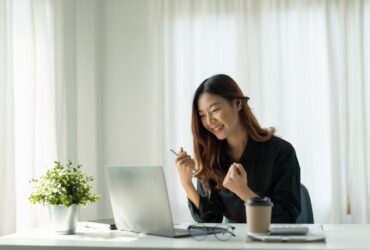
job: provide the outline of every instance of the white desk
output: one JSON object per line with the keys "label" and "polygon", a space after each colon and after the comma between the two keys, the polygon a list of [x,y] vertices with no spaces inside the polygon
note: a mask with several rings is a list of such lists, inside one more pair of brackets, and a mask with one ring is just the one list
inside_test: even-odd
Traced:
{"label": "white desk", "polygon": [[220,241],[215,238],[214,235],[210,235],[202,241],[197,241],[191,238],[184,238],[174,239],[154,236],[141,234],[136,234],[119,231],[107,231],[78,227],[76,235],[57,235],[46,229],[37,229],[27,232],[8,235],[0,237],[0,249],[55,249],[69,249],[67,250],[84,249],[92,250],[95,249],[133,249],[137,250],[142,249],[212,249],[311,249],[346,249],[350,250],[363,249],[370,249],[370,225],[356,225],[352,224],[324,225],[324,229],[327,239],[326,243],[274,243],[252,242],[246,242],[246,224],[233,224],[237,227],[235,231],[236,236],[227,241]]}

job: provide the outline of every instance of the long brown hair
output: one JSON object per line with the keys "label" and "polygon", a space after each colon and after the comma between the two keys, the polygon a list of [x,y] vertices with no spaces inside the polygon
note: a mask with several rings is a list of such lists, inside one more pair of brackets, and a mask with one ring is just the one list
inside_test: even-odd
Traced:
{"label": "long brown hair", "polygon": [[275,132],[275,128],[262,128],[253,114],[247,102],[249,98],[245,96],[238,85],[230,76],[222,74],[218,74],[207,79],[202,82],[195,92],[192,105],[192,126],[194,153],[194,157],[198,168],[195,176],[200,182],[208,195],[209,193],[208,181],[211,179],[217,182],[217,189],[221,189],[225,174],[221,166],[221,141],[206,129],[204,127],[199,116],[198,100],[201,94],[205,92],[223,97],[231,102],[234,100],[243,100],[242,108],[239,112],[239,117],[243,127],[246,129],[248,137],[258,142],[261,142],[269,140]]}

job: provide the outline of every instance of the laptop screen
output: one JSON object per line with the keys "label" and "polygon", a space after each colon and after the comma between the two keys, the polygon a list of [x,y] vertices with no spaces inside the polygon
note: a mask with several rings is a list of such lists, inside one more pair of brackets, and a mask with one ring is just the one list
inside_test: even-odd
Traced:
{"label": "laptop screen", "polygon": [[112,206],[113,214],[116,225],[119,230],[123,230],[157,235],[173,237],[174,233],[172,216],[162,167],[156,166],[106,166],[105,171],[108,188]]}

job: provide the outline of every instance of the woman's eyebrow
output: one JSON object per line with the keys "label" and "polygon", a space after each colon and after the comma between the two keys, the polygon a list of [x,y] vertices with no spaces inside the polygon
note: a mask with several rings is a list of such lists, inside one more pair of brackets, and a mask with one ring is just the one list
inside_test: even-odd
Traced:
{"label": "woman's eyebrow", "polygon": [[217,102],[212,103],[211,106],[210,104],[208,108],[212,108],[210,107],[218,105],[220,104]]}
{"label": "woman's eyebrow", "polygon": [[[212,103],[212,104],[208,106],[208,109],[212,107],[212,106],[219,105],[219,103],[217,102],[216,102]],[[203,111],[199,109],[198,112],[198,113],[203,112]]]}

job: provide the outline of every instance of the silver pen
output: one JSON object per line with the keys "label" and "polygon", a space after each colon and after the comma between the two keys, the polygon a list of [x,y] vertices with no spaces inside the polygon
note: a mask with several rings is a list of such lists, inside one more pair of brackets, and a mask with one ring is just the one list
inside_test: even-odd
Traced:
{"label": "silver pen", "polygon": [[[172,153],[175,154],[177,157],[179,154],[178,153],[177,154],[175,150],[171,149],[170,150]],[[195,168],[193,169],[193,176],[194,176],[194,174],[196,174],[197,173],[197,169]],[[195,167],[195,166],[194,166]]]}
{"label": "silver pen", "polygon": [[178,156],[178,152],[177,154],[176,151],[172,149],[170,149],[171,152],[177,156]]}

